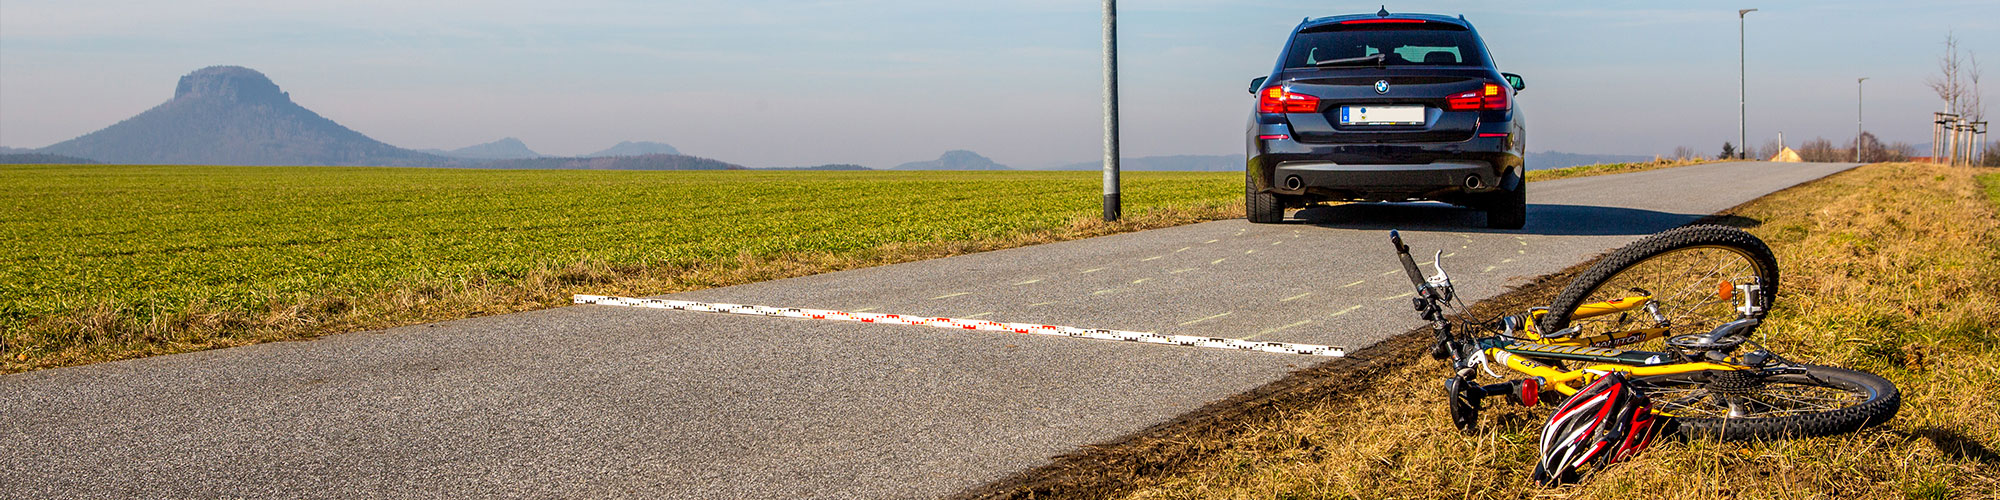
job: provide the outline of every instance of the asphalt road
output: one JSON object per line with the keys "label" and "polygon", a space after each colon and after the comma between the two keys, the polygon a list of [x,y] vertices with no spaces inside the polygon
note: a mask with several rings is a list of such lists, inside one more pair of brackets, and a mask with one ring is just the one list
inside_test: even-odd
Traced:
{"label": "asphalt road", "polygon": [[[493,497],[880,498],[935,497],[984,484],[1086,444],[1109,440],[1279,378],[1320,358],[996,333],[596,306],[578,306],[288,342],[0,376],[0,497]],[[1522,231],[1486,231],[1476,212],[1431,205],[1353,205],[1300,211],[1291,224],[1257,225],[1231,220],[681,294],[673,298],[779,306],[883,312],[1362,347],[1420,324],[1407,309],[1409,287],[1388,249],[1386,228],[1400,228],[1417,251],[1441,249],[1464,297],[1478,299],[1667,228],[1854,165],[1726,163],[1530,184],[1529,225]]]}

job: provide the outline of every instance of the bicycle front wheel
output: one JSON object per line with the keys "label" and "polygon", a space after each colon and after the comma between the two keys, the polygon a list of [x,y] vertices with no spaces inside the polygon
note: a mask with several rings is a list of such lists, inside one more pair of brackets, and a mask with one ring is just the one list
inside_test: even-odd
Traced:
{"label": "bicycle front wheel", "polygon": [[1741,317],[1735,287],[1753,277],[1761,281],[1760,302],[1766,310],[1775,304],[1779,276],[1775,256],[1763,241],[1740,229],[1712,224],[1682,227],[1648,236],[1611,253],[1566,286],[1551,303],[1550,312],[1536,321],[1544,334],[1574,326],[1579,328],[1574,337],[1586,337],[1655,326],[1654,317],[1642,311],[1630,311],[1578,319],[1577,310],[1585,305],[1649,294],[1674,333],[1699,333]]}
{"label": "bicycle front wheel", "polygon": [[1708,371],[1634,378],[1644,385],[1656,412],[1673,417],[1681,434],[1725,440],[1774,439],[1821,436],[1851,432],[1891,419],[1900,407],[1900,394],[1891,382],[1872,373],[1815,365],[1798,365],[1799,373],[1763,375],[1740,371]]}

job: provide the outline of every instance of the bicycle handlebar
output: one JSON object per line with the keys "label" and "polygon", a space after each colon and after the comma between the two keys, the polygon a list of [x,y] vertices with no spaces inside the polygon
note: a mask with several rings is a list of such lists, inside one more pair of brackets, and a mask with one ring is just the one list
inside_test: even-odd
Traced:
{"label": "bicycle handlebar", "polygon": [[1393,246],[1407,275],[1416,289],[1420,292],[1425,291],[1428,286],[1426,281],[1410,253],[1408,248],[1403,242],[1398,231],[1390,230],[1390,238]]}

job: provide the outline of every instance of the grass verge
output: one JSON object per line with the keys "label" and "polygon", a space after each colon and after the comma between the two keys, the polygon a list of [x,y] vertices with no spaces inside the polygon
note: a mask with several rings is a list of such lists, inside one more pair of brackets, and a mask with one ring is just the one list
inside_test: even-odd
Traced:
{"label": "grass verge", "polygon": [[[1667,440],[1637,458],[1560,489],[1534,488],[1527,479],[1547,409],[1492,408],[1485,414],[1481,433],[1463,436],[1449,425],[1440,388],[1447,371],[1422,354],[1423,338],[1414,331],[1342,360],[1304,371],[1252,393],[1115,442],[1057,459],[1055,464],[964,496],[1028,498],[1641,498],[1687,496],[1727,498],[1995,498],[2000,486],[2000,368],[2000,239],[2000,174],[1975,179],[1980,170],[1915,164],[1877,164],[1774,194],[1732,210],[1730,219],[1771,243],[1785,272],[1780,298],[1767,324],[1768,346],[1795,358],[1868,370],[1892,379],[1904,394],[1904,406],[1894,421],[1856,434],[1801,440],[1743,443]],[[1578,266],[1474,307],[1482,313],[1544,303]]]}

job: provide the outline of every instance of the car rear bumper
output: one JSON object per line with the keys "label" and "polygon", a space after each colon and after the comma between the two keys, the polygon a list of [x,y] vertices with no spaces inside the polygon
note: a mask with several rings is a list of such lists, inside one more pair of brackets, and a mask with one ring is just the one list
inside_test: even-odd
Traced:
{"label": "car rear bumper", "polygon": [[1518,122],[1482,123],[1481,136],[1450,142],[1335,144],[1301,142],[1284,135],[1284,125],[1253,125],[1245,166],[1255,191],[1284,195],[1300,201],[1372,200],[1385,201],[1454,199],[1464,194],[1487,193],[1518,181],[1523,172],[1523,144]]}
{"label": "car rear bumper", "polygon": [[1459,160],[1420,164],[1348,164],[1314,161],[1281,162],[1275,169],[1275,191],[1286,194],[1303,194],[1316,191],[1328,195],[1345,198],[1366,198],[1376,196],[1391,198],[1422,197],[1432,193],[1456,191],[1471,192],[1489,191],[1499,184],[1499,171],[1489,163],[1481,161]]}

